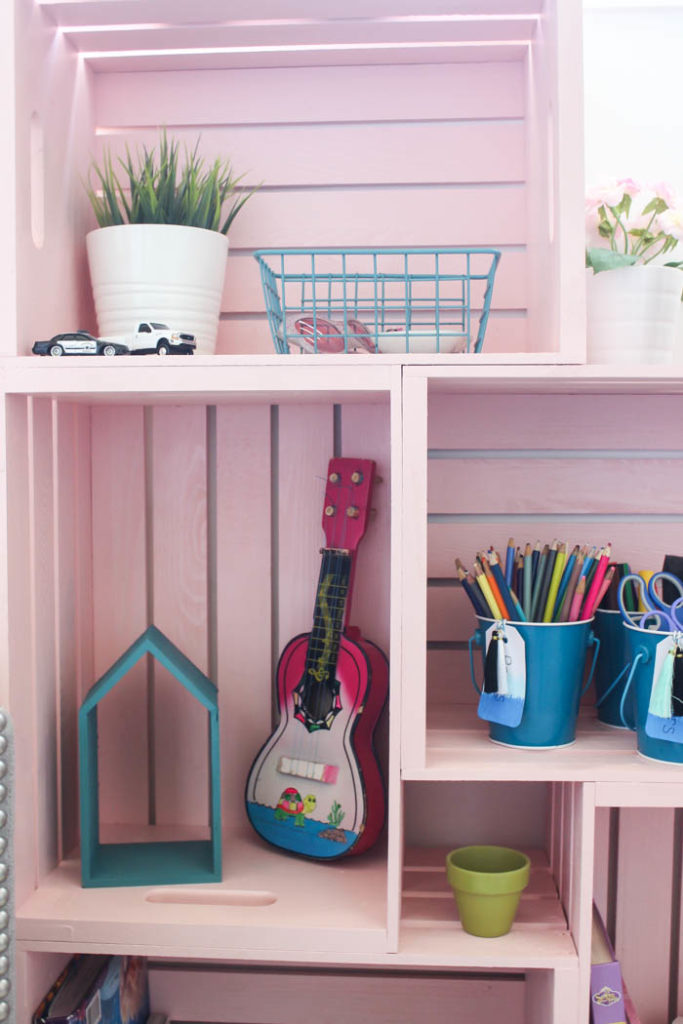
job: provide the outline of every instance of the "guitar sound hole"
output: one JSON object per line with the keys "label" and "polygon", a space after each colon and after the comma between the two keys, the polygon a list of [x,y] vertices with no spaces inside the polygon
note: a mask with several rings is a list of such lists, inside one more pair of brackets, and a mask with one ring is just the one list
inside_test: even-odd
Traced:
{"label": "guitar sound hole", "polygon": [[294,692],[294,710],[295,716],[311,732],[321,729],[330,729],[336,714],[342,709],[338,696],[338,689],[317,681],[313,681],[305,674]]}

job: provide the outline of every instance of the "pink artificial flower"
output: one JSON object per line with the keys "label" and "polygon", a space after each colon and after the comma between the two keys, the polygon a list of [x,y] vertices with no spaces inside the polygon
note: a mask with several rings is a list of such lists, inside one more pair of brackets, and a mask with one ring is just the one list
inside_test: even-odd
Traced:
{"label": "pink artificial flower", "polygon": [[641,183],[631,178],[624,179],[620,179],[617,183],[621,189],[623,194],[627,194],[632,197],[634,197],[640,193],[643,187]]}
{"label": "pink artificial flower", "polygon": [[659,198],[666,202],[669,208],[673,208],[680,205],[679,201],[675,192],[669,184],[665,182],[659,182],[650,186],[653,193]]}
{"label": "pink artificial flower", "polygon": [[672,236],[679,241],[683,241],[683,207],[679,206],[674,208],[669,208],[658,215],[657,221],[659,228],[664,234]]}
{"label": "pink artificial flower", "polygon": [[587,209],[594,205],[596,209],[602,204],[612,207],[618,205],[626,191],[622,184],[616,179],[612,178],[596,186],[591,187],[587,192],[586,199]]}

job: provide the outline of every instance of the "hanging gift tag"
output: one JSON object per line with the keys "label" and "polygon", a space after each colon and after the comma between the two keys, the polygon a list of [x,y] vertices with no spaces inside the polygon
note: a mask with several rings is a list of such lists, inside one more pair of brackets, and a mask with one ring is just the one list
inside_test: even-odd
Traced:
{"label": "hanging gift tag", "polygon": [[523,638],[516,628],[500,620],[487,629],[485,640],[486,645],[484,683],[479,703],[478,716],[484,720],[512,727],[519,725],[523,714],[526,688],[526,671],[525,646]]}
{"label": "hanging gift tag", "polygon": [[671,634],[658,643],[653,665],[651,693],[645,729],[646,734],[650,737],[676,743],[683,743],[683,634]]}

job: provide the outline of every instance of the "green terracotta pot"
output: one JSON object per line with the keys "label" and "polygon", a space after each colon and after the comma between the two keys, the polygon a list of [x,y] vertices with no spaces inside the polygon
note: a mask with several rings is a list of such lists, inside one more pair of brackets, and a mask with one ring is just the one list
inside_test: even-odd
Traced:
{"label": "green terracotta pot", "polygon": [[529,882],[530,862],[526,855],[510,848],[495,846],[468,846],[451,851],[446,857],[446,868],[448,880],[453,890],[463,928],[471,934],[483,937],[494,937],[506,934],[511,928],[517,909],[521,893]]}

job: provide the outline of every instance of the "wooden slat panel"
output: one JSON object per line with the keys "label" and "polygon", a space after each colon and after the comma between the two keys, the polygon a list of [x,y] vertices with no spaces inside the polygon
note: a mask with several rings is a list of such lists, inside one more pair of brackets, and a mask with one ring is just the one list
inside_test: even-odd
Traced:
{"label": "wooden slat panel", "polygon": [[447,587],[429,587],[427,591],[427,624],[428,628],[427,639],[431,641],[449,641],[467,639],[475,624],[474,611],[466,594],[460,586]]}
{"label": "wooden slat panel", "polygon": [[304,242],[309,247],[367,245],[370,224],[372,244],[378,246],[426,246],[519,244],[525,241],[525,188],[522,184],[501,186],[435,186],[419,189],[381,188],[275,191],[262,191],[253,197],[230,231],[230,244],[240,247],[297,247]]}
{"label": "wooden slat panel", "polygon": [[[263,313],[265,307],[259,267],[250,251],[231,249],[227,265],[222,306],[223,311],[235,316],[241,313]],[[503,251],[496,275],[491,305],[491,310],[525,310],[527,285],[527,255],[524,250],[518,251]],[[483,301],[483,282],[472,282],[472,308],[480,311]],[[453,411],[451,407],[449,419],[453,419]]]}
{"label": "wooden slat panel", "polygon": [[251,51],[252,65],[271,51],[303,49],[315,53],[317,49],[335,52],[351,46],[369,51],[367,63],[374,62],[373,49],[413,47],[420,43],[442,46],[447,44],[515,42],[529,41],[537,25],[536,18],[517,19],[473,19],[460,21],[448,20],[438,22],[405,20],[374,22],[370,19],[271,23],[258,22],[205,24],[193,23],[180,26],[167,24],[121,29],[112,28],[105,33],[88,25],[67,29],[65,34],[76,49],[83,53],[153,51],[223,48]]}
{"label": "wooden slat panel", "polygon": [[428,479],[429,513],[475,513],[552,514],[560,510],[566,515],[594,513],[605,515],[628,513],[680,514],[683,507],[683,474],[672,472],[672,459],[594,458],[491,458],[484,456],[479,459],[430,459]]}
{"label": "wooden slat panel", "polygon": [[[260,66],[267,68],[327,67],[333,59],[335,64],[351,68],[362,67],[369,63],[376,65],[398,65],[463,62],[524,61],[528,51],[528,43],[510,41],[443,43],[437,41],[384,47],[362,44],[341,44],[341,46],[260,50],[259,59]],[[214,70],[219,69],[252,69],[254,65],[254,53],[248,49],[240,50],[212,48],[185,51],[134,51],[130,53],[102,51],[83,55],[93,73],[119,73]]]}
{"label": "wooden slat panel", "polygon": [[243,793],[249,766],[270,733],[272,696],[271,605],[271,486],[270,407],[265,405],[219,406],[216,411],[216,641],[221,733],[222,799],[225,826],[245,824]]}
{"label": "wooden slat panel", "polygon": [[8,602],[9,680],[11,685],[9,707],[12,716],[15,735],[24,741],[15,745],[14,807],[23,808],[23,826],[16,829],[14,839],[15,875],[15,901],[18,906],[31,893],[38,880],[35,837],[37,806],[37,774],[35,769],[36,735],[33,707],[35,700],[32,672],[32,630],[26,624],[31,622],[32,582],[28,570],[31,540],[29,525],[30,494],[29,487],[28,399],[10,396],[5,399],[6,414],[7,502],[7,559],[8,585],[11,598]]}
{"label": "wooden slat panel", "polygon": [[[231,317],[220,321],[219,325],[216,352],[220,354],[273,354],[274,346],[271,334],[265,317],[256,317],[245,319]],[[517,352],[528,351],[529,340],[526,319],[522,317],[498,315],[494,314],[489,320],[484,345],[484,352]],[[297,351],[293,350],[292,354],[296,357]]]}
{"label": "wooden slat panel", "polygon": [[56,866],[58,851],[58,810],[59,804],[58,745],[59,720],[55,674],[56,666],[55,520],[52,403],[50,399],[31,399],[29,403],[29,459],[30,471],[29,490],[30,502],[29,517],[31,533],[31,570],[33,590],[32,610],[33,686],[35,730],[34,768],[39,783],[36,796],[36,829],[37,875],[40,880]]}
{"label": "wooden slat panel", "polygon": [[610,893],[609,869],[610,863],[610,829],[612,808],[597,807],[595,814],[595,834],[593,891],[595,901],[603,921],[606,925],[609,919],[609,908],[608,901]]}
{"label": "wooden slat panel", "polygon": [[342,67],[282,69],[208,70],[175,74],[161,72],[97,75],[94,84],[95,124],[101,126],[197,125],[357,122],[522,117],[525,109],[523,66],[515,63],[499,62],[489,64],[455,65],[418,65],[402,67]]}
{"label": "wooden slat panel", "polygon": [[278,635],[277,656],[293,636],[310,630],[320,563],[319,550],[324,541],[321,524],[327,465],[333,454],[333,408],[329,405],[281,406],[279,410],[278,459]]}
{"label": "wooden slat panel", "polygon": [[[99,25],[135,24],[156,21],[182,25],[197,22],[221,23],[226,19],[225,0],[194,0],[189,7],[182,4],[170,4],[168,0],[103,0],[40,0],[59,25]],[[298,0],[287,7],[287,17],[293,19],[313,19],[323,21],[333,18],[337,13],[344,19],[361,17],[372,18],[406,16],[416,16],[423,12],[415,0],[349,0],[342,13],[330,5],[323,6],[314,0]],[[504,16],[511,13],[535,14],[540,10],[539,0],[486,0],[483,4],[475,0],[459,0],[455,6],[451,0],[431,0],[429,11],[434,14],[465,15],[486,14]],[[279,0],[260,0],[256,5],[250,0],[233,0],[230,7],[230,17],[233,21],[282,19],[282,7]]]}
{"label": "wooden slat panel", "polygon": [[607,520],[594,522],[590,518],[573,520],[551,518],[546,521],[502,517],[503,521],[433,523],[429,525],[428,544],[428,576],[453,576],[453,560],[456,555],[468,566],[479,549],[492,545],[500,551],[504,550],[509,537],[513,535],[517,544],[522,546],[528,541],[532,543],[539,539],[544,543],[550,543],[554,537],[563,539],[571,547],[575,544],[595,544],[599,546],[610,541],[614,560],[628,562],[635,571],[648,568],[660,569],[664,552],[674,553],[680,549],[681,523],[673,520],[624,522]]}
{"label": "wooden slat panel", "polygon": [[611,449],[636,448],[646,450],[683,448],[683,426],[680,397],[674,395],[638,396],[638,416],[634,416],[633,398],[629,395],[584,396],[576,395],[497,395],[487,402],[487,415],[482,415],[482,398],[475,394],[459,395],[456,404],[449,396],[436,394],[430,399],[429,448],[494,449]]}
{"label": "wooden slat panel", "polygon": [[[208,637],[206,408],[200,406],[178,407],[155,407],[152,418],[152,458],[153,622],[202,672],[208,671]],[[158,824],[207,824],[209,796],[207,711],[163,667],[157,664],[154,668],[154,728],[155,814]]]}
{"label": "wooden slat panel", "polygon": [[78,686],[79,664],[78,650],[81,640],[79,617],[78,570],[76,548],[82,540],[79,536],[77,474],[81,471],[76,440],[78,424],[75,406],[60,402],[56,408],[56,506],[59,542],[56,547],[56,572],[58,604],[57,657],[57,689],[59,708],[58,754],[60,769],[60,827],[59,831],[60,857],[74,849],[78,841],[78,804],[75,797],[78,791],[78,751],[77,722],[79,702]]}
{"label": "wooden slat panel", "polygon": [[[616,950],[629,991],[643,1024],[654,1024],[667,1019],[669,997],[672,864],[672,853],[674,814],[672,810],[641,808],[637,809],[623,808],[620,813],[616,939]],[[647,944],[647,955],[644,955],[644,938]]]}
{"label": "wooden slat panel", "polygon": [[[265,125],[257,127],[208,127],[201,130],[199,151],[208,162],[228,155],[237,173],[246,175],[241,184],[250,187],[262,183],[270,189],[285,186],[338,186],[429,183],[518,182],[525,178],[524,123],[520,120],[497,120],[493,121],[423,123],[307,125]],[[146,129],[124,133],[97,136],[96,158],[100,160],[107,149],[115,156],[125,157],[127,144],[134,153],[137,147],[157,147],[159,136],[157,130]],[[173,131],[173,136],[191,151],[197,143],[198,129],[182,127]]]}
{"label": "wooden slat panel", "polygon": [[77,656],[77,693],[79,707],[86,692],[94,681],[93,562],[92,474],[91,413],[90,406],[78,404],[74,407],[75,427],[75,452],[74,457],[76,466],[75,483],[76,494],[75,503],[78,543],[76,547],[77,573],[77,632],[79,638]]}
{"label": "wooden slat panel", "polygon": [[375,485],[372,497],[372,507],[377,510],[369,522],[366,536],[361,544],[358,555],[351,618],[351,622],[359,625],[363,634],[388,652],[389,640],[390,528],[390,493],[391,481],[389,425],[389,405],[385,404],[369,406],[342,406],[342,456],[374,459],[382,482]]}
{"label": "wooden slat panel", "polygon": [[[93,554],[94,668],[96,678],[100,677],[146,628],[145,460],[142,408],[97,406],[92,409],[92,498]],[[100,814],[102,822],[140,824],[148,822],[147,669],[143,658],[103,701],[98,712],[100,792]]]}
{"label": "wooden slat panel", "polygon": [[153,967],[150,976],[151,1004],[165,1007],[176,1020],[201,1017],[206,1023],[225,1021],[225,1007],[229,1005],[232,1018],[248,1024],[297,1024],[309,1016],[311,1006],[325,1006],[325,1024],[344,1024],[351,1019],[385,1021],[394,1024],[440,1024],[451,1017],[456,1006],[458,1024],[482,1024],[502,1020],[509,1024],[523,1024],[524,983],[515,979],[463,977],[453,973],[416,976],[398,971],[388,980],[386,973],[323,971],[305,977],[298,971],[259,970],[255,973],[239,969],[188,972],[181,969],[160,969]]}
{"label": "wooden slat panel", "polygon": [[[430,703],[477,706],[478,696],[471,682],[468,651],[462,650],[428,650],[427,655],[428,698]],[[481,654],[478,648],[475,648],[474,663],[477,682],[481,684],[483,673]],[[485,722],[477,720],[477,726],[486,729]],[[470,633],[474,628],[474,621]]]}
{"label": "wooden slat panel", "polygon": [[[461,927],[456,904],[454,899],[449,900],[438,898],[412,898],[403,901],[403,927],[428,927],[436,929],[450,927],[456,929]],[[565,930],[566,920],[558,899],[543,899],[529,898],[524,892],[521,897],[514,923],[515,930],[550,929]]]}

